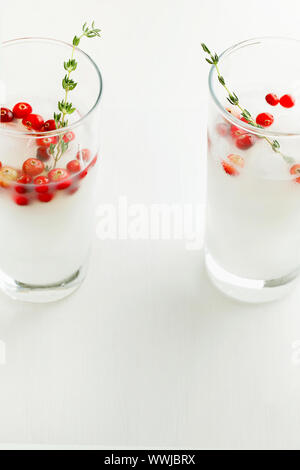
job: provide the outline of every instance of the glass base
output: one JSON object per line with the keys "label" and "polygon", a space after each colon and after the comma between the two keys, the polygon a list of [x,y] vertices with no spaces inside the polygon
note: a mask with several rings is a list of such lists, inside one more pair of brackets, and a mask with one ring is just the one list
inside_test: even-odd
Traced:
{"label": "glass base", "polygon": [[15,300],[36,303],[46,303],[60,300],[70,295],[78,288],[79,288],[85,278],[87,267],[85,264],[84,266],[80,268],[68,278],[56,283],[47,285],[33,285],[14,280],[6,275],[6,274],[0,271],[0,287],[3,292]]}
{"label": "glass base", "polygon": [[205,262],[209,277],[214,285],[222,292],[226,295],[239,301],[251,303],[259,303],[275,301],[285,296],[294,288],[297,283],[299,275],[299,270],[296,271],[280,278],[268,280],[257,280],[242,278],[232,274],[221,267],[207,251],[205,257]]}

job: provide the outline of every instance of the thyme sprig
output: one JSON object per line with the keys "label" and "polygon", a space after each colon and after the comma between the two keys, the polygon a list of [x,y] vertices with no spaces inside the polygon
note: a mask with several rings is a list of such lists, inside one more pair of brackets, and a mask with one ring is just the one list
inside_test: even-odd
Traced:
{"label": "thyme sprig", "polygon": [[[81,34],[74,36],[72,44],[73,44],[71,58],[64,62],[64,70],[67,72],[62,80],[62,86],[65,92],[63,99],[58,102],[58,113],[54,112],[54,119],[56,124],[56,128],[60,129],[68,126],[68,121],[65,117],[74,113],[76,109],[69,100],[68,102],[69,92],[74,90],[78,84],[77,82],[70,78],[72,73],[77,69],[78,64],[74,57],[75,52],[83,37],[90,38],[101,37],[100,32],[101,30],[95,27],[95,22],[93,21],[90,27],[85,23],[83,24]],[[68,149],[69,143],[64,141],[63,136],[60,136],[57,143],[51,145],[49,150],[54,159],[54,168],[62,156],[66,151]]]}
{"label": "thyme sprig", "polygon": [[[223,76],[222,75],[219,68],[219,56],[216,54],[212,54],[206,45],[203,42],[201,45],[204,52],[210,56],[205,59],[209,64],[215,67],[218,76],[218,80],[223,87],[226,91],[228,95],[227,99],[231,105],[235,106],[241,111],[241,115],[251,126],[262,129],[263,127],[257,124],[253,118],[250,112],[241,105],[238,97],[235,92],[231,92],[228,87]],[[293,158],[288,156],[281,152],[280,147],[280,143],[276,140],[272,140],[266,136],[261,137],[271,146],[272,150],[278,154],[289,164],[293,164],[295,161]]]}

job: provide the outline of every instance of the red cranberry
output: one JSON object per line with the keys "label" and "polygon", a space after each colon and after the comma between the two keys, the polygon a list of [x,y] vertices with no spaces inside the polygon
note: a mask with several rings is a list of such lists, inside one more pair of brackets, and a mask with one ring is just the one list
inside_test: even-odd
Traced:
{"label": "red cranberry", "polygon": [[22,119],[32,113],[32,108],[30,104],[23,102],[19,102],[21,103],[18,103],[14,106],[13,111],[14,117],[18,119]]}
{"label": "red cranberry", "polygon": [[239,174],[238,170],[232,165],[225,161],[222,161],[222,165],[225,172],[230,175],[233,176],[238,176]]}
{"label": "red cranberry", "polygon": [[44,120],[43,119],[40,115],[34,114],[28,114],[22,121],[23,125],[29,130],[32,130],[39,131],[44,124]]}
{"label": "red cranberry", "polygon": [[292,108],[295,104],[295,100],[291,95],[287,94],[285,95],[284,95],[280,98],[280,102],[281,106],[285,107],[286,108]]}
{"label": "red cranberry", "polygon": [[300,183],[300,164],[297,164],[293,165],[290,169],[290,174],[294,175],[298,175],[298,176],[295,180],[295,182]]}
{"label": "red cranberry", "polygon": [[75,138],[75,134],[71,131],[70,131],[64,135],[63,138],[64,142],[67,143],[74,140]]}
{"label": "red cranberry", "polygon": [[12,121],[14,117],[12,111],[7,108],[1,107],[1,115],[0,113],[1,118],[1,122],[6,123],[10,122]]}
{"label": "red cranberry", "polygon": [[81,166],[78,160],[71,160],[67,165],[67,170],[71,173],[79,173],[81,169]]}
{"label": "red cranberry", "polygon": [[280,100],[279,99],[277,95],[275,94],[269,93],[271,94],[267,94],[265,98],[266,102],[272,106],[274,106],[278,105]]}
{"label": "red cranberry", "polygon": [[256,123],[264,127],[268,127],[273,124],[274,120],[274,116],[269,113],[260,113],[256,118]]}
{"label": "red cranberry", "polygon": [[20,194],[26,193],[26,192],[31,189],[27,187],[26,186],[31,183],[32,179],[30,176],[26,175],[22,175],[17,179],[17,183],[15,187],[15,191]]}
{"label": "red cranberry", "polygon": [[46,132],[56,130],[56,124],[54,119],[50,119],[52,120],[48,120],[44,123],[43,128],[43,132]]}
{"label": "red cranberry", "polygon": [[246,150],[253,146],[255,142],[255,138],[253,135],[249,134],[243,134],[245,135],[241,135],[235,140],[235,144],[237,147],[238,148],[242,150]]}
{"label": "red cranberry", "polygon": [[47,147],[38,147],[36,157],[37,155],[37,158],[43,161],[47,161],[49,160],[51,156],[49,152],[49,148]]}
{"label": "red cranberry", "polygon": [[25,206],[29,204],[29,200],[26,196],[20,195],[15,195],[14,198],[14,200],[16,204],[21,206]]}
{"label": "red cranberry", "polygon": [[42,193],[38,194],[38,197],[39,201],[46,203],[50,202],[54,197],[54,193]]}
{"label": "red cranberry", "polygon": [[51,170],[48,175],[49,178],[51,182],[54,182],[59,183],[55,186],[58,190],[62,190],[68,188],[71,184],[70,176],[69,172],[65,169],[61,168],[58,168]]}
{"label": "red cranberry", "polygon": [[38,193],[44,193],[48,192],[49,188],[48,183],[49,185],[49,178],[45,176],[39,176],[35,178],[33,182],[35,186],[35,191]]}
{"label": "red cranberry", "polygon": [[300,177],[300,164],[297,164],[293,165],[290,169],[290,174],[294,175],[295,174],[299,175]]}
{"label": "red cranberry", "polygon": [[44,164],[39,160],[35,158],[30,158],[26,160],[23,165],[23,172],[27,175],[32,176],[36,176],[42,173],[44,169]]}

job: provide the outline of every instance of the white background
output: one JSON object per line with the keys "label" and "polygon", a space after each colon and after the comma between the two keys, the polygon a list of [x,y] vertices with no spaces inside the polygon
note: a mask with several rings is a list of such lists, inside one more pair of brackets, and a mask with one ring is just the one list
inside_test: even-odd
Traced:
{"label": "white background", "polygon": [[[6,343],[6,365],[0,365],[0,444],[95,445],[105,448],[132,447],[249,448],[300,448],[300,366],[293,354],[293,343],[300,339],[300,290],[279,303],[262,306],[242,305],[225,298],[211,286],[204,271],[201,251],[188,251],[182,241],[95,241],[89,276],[79,292],[59,303],[44,306],[16,303],[0,294],[0,339]],[[102,104],[102,166],[99,179],[99,203],[118,203],[118,196],[127,196],[129,203],[203,203],[205,174],[205,129],[208,69],[200,49],[200,41],[219,51],[240,40],[263,35],[299,36],[300,5],[298,1],[273,2],[220,0],[86,0],[82,2],[52,0],[50,4],[29,0],[1,0],[1,35],[4,40],[22,36],[47,36],[70,41],[85,20],[94,19],[103,31],[103,40],[86,42],[83,46],[97,61],[103,73],[104,89]],[[41,80],[47,71],[41,70]]]}

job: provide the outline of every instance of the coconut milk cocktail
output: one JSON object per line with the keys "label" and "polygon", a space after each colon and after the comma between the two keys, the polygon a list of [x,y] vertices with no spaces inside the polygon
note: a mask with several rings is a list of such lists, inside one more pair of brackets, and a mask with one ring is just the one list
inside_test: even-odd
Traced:
{"label": "coconut milk cocktail", "polygon": [[31,38],[9,41],[0,46],[1,121],[0,126],[0,212],[1,216],[0,235],[0,288],[13,298],[35,302],[47,302],[62,298],[74,291],[84,279],[93,231],[94,210],[99,144],[98,118],[102,81],[98,68],[91,58],[78,47],[83,39],[98,37],[100,30],[93,23],[90,27],[85,24],[80,34],[73,39],[73,45],[54,40]]}
{"label": "coconut milk cocktail", "polygon": [[247,40],[229,49],[219,57],[202,44],[207,60],[211,65],[209,80],[210,96],[208,131],[208,175],[206,241],[206,264],[209,275],[215,285],[227,295],[244,301],[255,302],[275,300],[287,293],[297,282],[300,266],[300,60],[300,41],[271,38]]}

